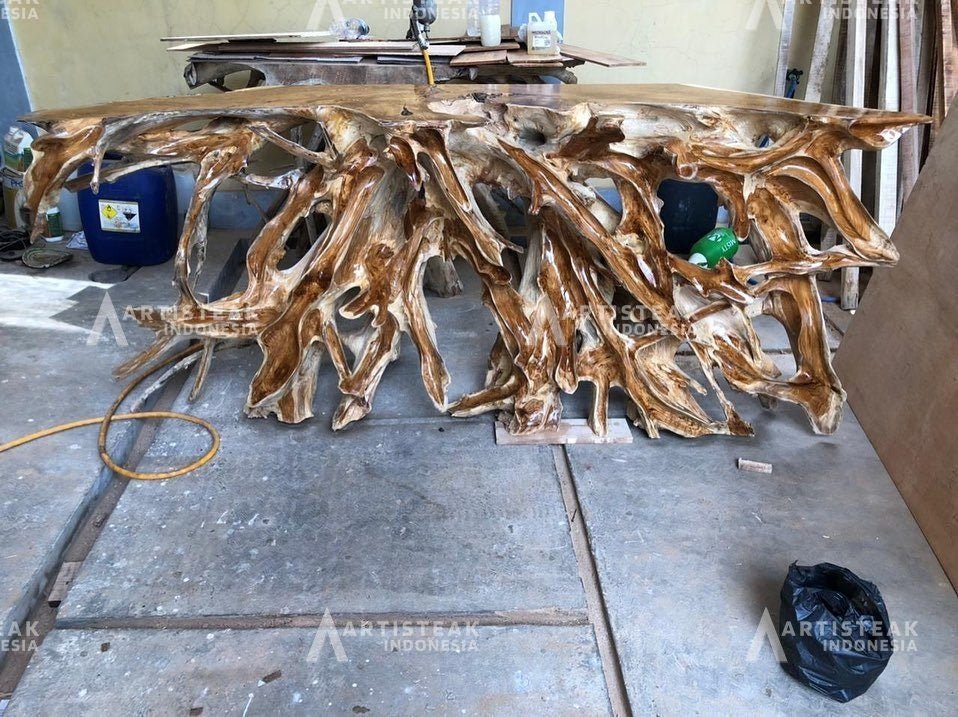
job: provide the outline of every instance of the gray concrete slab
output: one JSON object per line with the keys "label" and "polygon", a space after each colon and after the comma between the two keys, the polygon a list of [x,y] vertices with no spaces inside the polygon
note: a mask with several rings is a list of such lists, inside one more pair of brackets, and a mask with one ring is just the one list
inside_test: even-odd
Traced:
{"label": "gray concrete slab", "polygon": [[[571,446],[568,452],[635,714],[727,714],[951,714],[955,711],[958,667],[954,647],[958,631],[958,601],[931,550],[850,410],[835,436],[814,436],[799,408],[782,403],[775,411],[762,410],[754,399],[735,396],[736,404],[758,433],[754,439],[712,437],[691,441],[668,435],[657,441],[638,438],[632,446]],[[767,642],[755,662],[746,658],[765,609],[777,622],[780,589],[790,562],[809,564],[826,561],[844,565],[880,587],[892,618],[903,629],[906,621],[916,621],[917,638],[895,657],[870,693],[843,707],[796,683],[782,671]],[[734,465],[738,456],[774,464],[773,475],[739,472]]]}
{"label": "gray concrete slab", "polygon": [[[215,361],[201,402],[176,406],[212,421],[222,433],[223,449],[208,467],[170,482],[132,482],[120,501],[60,610],[61,620],[129,616],[321,613],[328,608],[334,611],[479,611],[583,608],[584,602],[551,453],[549,447],[496,448],[491,419],[423,421],[382,419],[360,423],[334,436],[326,416],[295,426],[245,418],[241,410],[250,378],[261,359],[257,348],[222,352]],[[168,423],[161,429],[144,469],[185,462],[185,457],[201,453],[207,439],[191,426]]]}
{"label": "gray concrete slab", "polygon": [[[17,263],[0,263],[0,404],[3,408],[0,443],[67,421],[103,414],[121,387],[111,379],[112,368],[149,344],[152,334],[121,318],[127,304],[168,303],[173,299],[170,265],[142,268],[121,284],[108,285],[89,282],[89,273],[105,267],[92,261],[87,252],[75,252],[76,260],[41,273]],[[108,474],[102,467],[96,449],[96,427],[89,427],[23,446],[0,457],[0,572],[5,577],[0,587],[0,636],[10,636],[13,623],[23,620],[89,503],[107,486]],[[128,345],[119,345],[108,327],[98,343],[87,343],[107,288]],[[128,445],[136,428],[122,423],[112,433],[114,447]],[[211,252],[212,277],[219,257],[225,257],[225,246],[219,243]]]}
{"label": "gray concrete slab", "polygon": [[[517,715],[521,714],[600,715],[609,713],[602,673],[589,627],[527,627],[462,629],[460,637],[445,634],[430,645],[429,638],[416,637],[392,638],[390,625],[385,638],[379,633],[363,636],[344,634],[339,638],[347,661],[339,662],[328,638],[313,649],[318,631],[307,629],[231,631],[56,631],[31,663],[5,717],[22,717],[46,714],[145,715],[351,715]],[[450,641],[443,651],[441,640]]]}
{"label": "gray concrete slab", "polygon": [[[67,269],[60,269],[61,277],[32,276],[7,264],[0,266],[0,291],[6,300],[0,302],[0,399],[4,414],[0,434],[0,443],[69,420],[98,415],[107,408],[119,389],[110,376],[110,369],[133,351],[106,340],[91,346],[86,343],[93,318],[60,315],[71,311],[96,316],[105,288],[88,284],[85,272],[74,272],[75,278],[66,278]],[[11,623],[22,619],[89,502],[107,483],[96,449],[96,428],[88,428],[29,444],[0,457],[0,565],[5,578],[0,588],[0,625],[3,635],[10,635]],[[169,283],[153,280],[159,275],[145,273],[135,281],[144,296],[161,298]],[[117,440],[122,442],[129,428],[117,430]],[[128,332],[131,342],[138,339],[134,332]]]}

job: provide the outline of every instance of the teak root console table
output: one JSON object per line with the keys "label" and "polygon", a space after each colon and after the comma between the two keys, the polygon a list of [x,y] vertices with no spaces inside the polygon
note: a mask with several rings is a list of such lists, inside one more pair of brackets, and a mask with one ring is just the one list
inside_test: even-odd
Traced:
{"label": "teak root console table", "polygon": [[[27,118],[49,132],[34,144],[37,159],[27,178],[29,208],[42,218],[75,168],[93,160],[96,172],[68,186],[98,185],[143,167],[192,162],[200,169],[174,263],[178,303],[166,311],[136,310],[138,321],[158,334],[152,347],[117,370],[124,374],[155,361],[184,334],[205,342],[197,383],[203,383],[216,344],[256,337],[264,357],[246,399],[246,414],[299,422],[310,417],[320,360],[327,353],[344,394],[332,423],[337,430],[370,413],[377,387],[406,332],[419,351],[423,382],[436,407],[462,417],[493,410],[509,411],[509,430],[520,435],[557,426],[562,410],[560,395],[588,381],[595,389],[589,425],[599,434],[606,433],[608,392],[618,386],[629,396],[631,417],[653,438],[662,428],[685,436],[752,433],[719,386],[714,368],[737,390],[801,404],[816,432],[829,433],[838,426],[845,395],[830,361],[815,274],[845,267],[894,264],[898,253],[849,187],[839,158],[845,150],[885,148],[924,116],[832,106],[685,86],[396,86],[270,87],[214,95],[122,102],[95,107],[34,113]],[[499,328],[485,388],[448,404],[448,378],[422,289],[425,262],[435,256],[458,258],[481,278],[484,300]],[[193,289],[204,258],[211,196],[228,177],[254,185],[288,189],[287,199],[250,244],[246,289],[217,301],[202,302]],[[735,235],[751,244],[757,263],[702,269],[666,251],[655,193],[661,180],[672,177],[712,184],[729,210]],[[791,340],[798,372],[785,379],[763,351],[749,318],[759,312],[781,321]],[[523,247],[494,227],[492,189],[525,201],[529,231]],[[625,335],[616,325],[613,292],[623,292],[655,318],[659,330],[640,336]],[[313,211],[326,215],[328,228],[291,267],[280,267],[293,228]],[[799,212],[813,213],[843,234],[846,243],[821,252],[809,246],[802,231]],[[305,167],[267,177],[253,172],[250,158],[269,144],[305,162]],[[304,123],[317,123],[325,141],[320,152],[283,136]],[[625,208],[617,213],[589,185],[594,178],[614,181]],[[692,379],[675,362],[680,347],[688,347],[700,364],[707,386]],[[711,417],[694,397],[712,390],[724,415]],[[120,164],[98,166],[109,150],[125,157]],[[359,330],[343,330],[343,319],[366,321]]]}

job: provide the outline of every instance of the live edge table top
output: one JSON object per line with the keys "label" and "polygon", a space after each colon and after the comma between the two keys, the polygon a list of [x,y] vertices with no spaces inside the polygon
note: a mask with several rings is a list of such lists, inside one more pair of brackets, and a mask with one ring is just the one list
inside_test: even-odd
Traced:
{"label": "live edge table top", "polygon": [[46,126],[66,121],[101,117],[115,119],[161,113],[242,116],[287,108],[294,114],[299,107],[336,106],[363,113],[379,121],[394,122],[449,120],[484,122],[483,118],[456,113],[455,100],[479,97],[483,100],[517,106],[542,107],[562,111],[584,103],[601,105],[605,108],[634,106],[713,107],[731,110],[825,117],[846,120],[860,119],[886,122],[893,118],[904,125],[926,122],[925,116],[792,100],[762,95],[678,84],[588,85],[449,85],[431,87],[420,85],[358,85],[262,87],[224,93],[132,100],[85,107],[37,111],[24,117],[24,121]]}

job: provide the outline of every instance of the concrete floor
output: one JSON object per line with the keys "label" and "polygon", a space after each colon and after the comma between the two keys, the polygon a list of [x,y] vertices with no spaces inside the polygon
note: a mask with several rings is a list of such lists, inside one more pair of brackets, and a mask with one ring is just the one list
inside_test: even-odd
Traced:
{"label": "concrete floor", "polygon": [[[259,356],[255,347],[221,352],[198,402],[175,398],[176,407],[211,420],[223,434],[223,450],[207,468],[173,481],[130,484],[95,529],[99,534],[87,555],[70,540],[83,518],[122,486],[99,466],[92,428],[0,455],[0,609],[6,636],[42,598],[61,558],[83,556],[80,571],[14,693],[3,717],[46,714],[502,714],[608,714],[623,699],[635,714],[953,714],[958,710],[956,645],[958,599],[850,410],[835,436],[815,437],[795,406],[763,410],[751,396],[733,397],[758,434],[754,439],[649,440],[638,430],[631,446],[495,447],[492,415],[466,421],[436,415],[420,384],[416,354],[409,344],[388,370],[370,419],[334,436],[328,425],[337,401],[331,369],[323,366],[313,421],[293,427],[243,417],[242,404]],[[130,346],[86,342],[105,287],[84,285],[91,264],[79,260],[39,278],[11,265],[0,266],[0,402],[5,408],[0,442],[54,423],[102,412],[117,390],[108,371],[150,338],[123,321]],[[781,670],[767,644],[753,661],[748,651],[765,609],[776,619],[780,584],[794,562],[839,562],[878,584],[896,622],[914,621],[916,635],[866,695],[842,707],[797,684]],[[456,395],[480,384],[495,332],[471,285],[463,298],[430,300]],[[168,422],[157,431],[138,466],[142,471],[178,464],[201,452],[207,438],[191,426]],[[108,291],[115,306],[170,301],[169,266],[142,270]],[[773,475],[737,472],[736,457],[773,462]],[[767,349],[785,350],[784,331],[771,322],[760,326]],[[116,429],[121,454],[131,452],[138,427]],[[585,415],[585,396],[568,399],[568,416]],[[221,263],[230,244],[212,243]]]}

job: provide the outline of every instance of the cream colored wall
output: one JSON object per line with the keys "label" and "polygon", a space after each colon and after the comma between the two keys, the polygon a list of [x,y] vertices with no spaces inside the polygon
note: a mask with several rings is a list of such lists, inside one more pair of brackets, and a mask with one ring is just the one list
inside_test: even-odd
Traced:
{"label": "cream colored wall", "polygon": [[[604,68],[591,65],[576,69],[581,82],[610,83],[659,82],[681,82],[736,90],[768,93],[772,90],[780,35],[765,0],[568,0],[566,4],[566,40],[573,44],[624,55],[645,61],[648,66],[635,68]],[[761,10],[754,29],[749,28],[750,16],[758,4]]]}
{"label": "cream colored wall", "polygon": [[[255,32],[301,29],[326,29],[338,4],[345,16],[365,16],[377,37],[403,37],[409,0],[91,0],[38,0],[37,18],[12,22],[34,108],[49,108],[147,96],[182,94],[187,91],[182,76],[185,53],[167,53],[159,38],[166,35]],[[566,39],[571,43],[646,60],[648,67],[610,69],[586,65],[576,70],[581,82],[685,82],[746,91],[771,92],[779,35],[766,0],[566,0]],[[440,16],[433,33],[438,36],[460,34],[465,27],[465,0],[439,0]],[[754,28],[749,28],[749,19],[756,7],[760,10]],[[509,3],[503,1],[503,14],[507,16]]]}
{"label": "cream colored wall", "polygon": [[[404,38],[408,25],[409,0],[38,0],[37,17],[12,22],[34,108],[51,108],[149,96],[183,94],[188,91],[181,74],[188,54],[167,52],[160,36],[226,33],[260,32],[328,28],[337,6],[346,17],[358,15],[366,19],[377,37]],[[434,26],[434,36],[461,34],[465,27],[465,0],[440,0],[440,17]],[[508,11],[508,1],[502,5]]]}

